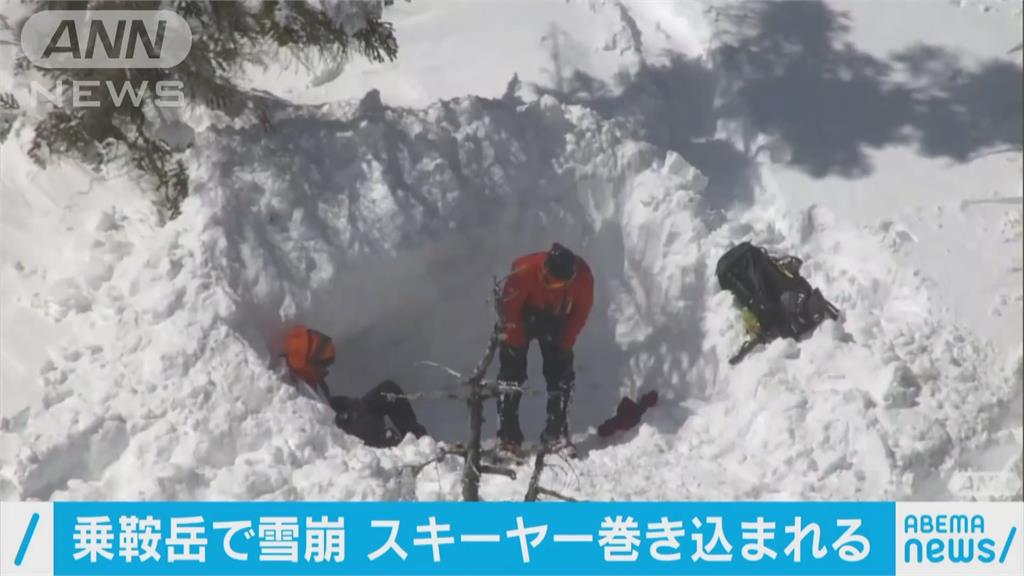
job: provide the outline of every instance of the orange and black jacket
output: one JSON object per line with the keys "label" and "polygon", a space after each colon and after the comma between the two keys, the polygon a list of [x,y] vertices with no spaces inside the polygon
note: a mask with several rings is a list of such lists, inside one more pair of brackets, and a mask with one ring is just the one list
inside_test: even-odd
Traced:
{"label": "orange and black jacket", "polygon": [[544,264],[547,252],[538,252],[523,256],[515,260],[503,291],[502,312],[505,325],[505,344],[517,348],[525,347],[529,343],[523,316],[528,310],[542,312],[562,321],[560,346],[564,349],[571,349],[585,324],[593,303],[593,292],[594,280],[590,268],[580,256],[576,257],[574,277],[563,286],[552,288],[544,283]]}

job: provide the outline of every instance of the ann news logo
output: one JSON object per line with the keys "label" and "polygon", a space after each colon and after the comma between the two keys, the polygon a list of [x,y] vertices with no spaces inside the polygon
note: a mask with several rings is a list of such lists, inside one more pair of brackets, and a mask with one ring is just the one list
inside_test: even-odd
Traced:
{"label": "ann news logo", "polygon": [[[181,16],[170,10],[45,10],[33,14],[23,25],[20,41],[24,55],[35,66],[48,69],[88,69],[92,70],[172,68],[186,59],[192,44],[192,34],[189,25]],[[150,90],[155,90],[157,107],[179,107],[184,104],[183,83],[175,80],[142,80],[138,82],[92,79],[77,76],[72,79],[63,78],[50,90],[33,81],[30,88],[37,103],[41,95],[57,105],[65,101],[63,96],[69,88],[73,95],[71,102],[72,107],[99,107],[97,91],[106,90],[115,105],[120,106],[127,99],[136,106],[141,105],[142,97]],[[104,74],[98,73],[96,78],[107,78]]]}
{"label": "ann news logo", "polygon": [[1024,519],[1024,504],[1017,502],[948,502],[944,503],[897,503],[897,574],[986,576],[1017,575],[1024,573],[1024,540],[1022,534]]}
{"label": "ann news logo", "polygon": [[81,68],[98,69],[121,68],[170,68],[182,62],[191,48],[192,34],[187,22],[175,12],[167,10],[54,10],[37,12],[29,18],[22,29],[21,42],[24,54],[35,65],[44,68]]}

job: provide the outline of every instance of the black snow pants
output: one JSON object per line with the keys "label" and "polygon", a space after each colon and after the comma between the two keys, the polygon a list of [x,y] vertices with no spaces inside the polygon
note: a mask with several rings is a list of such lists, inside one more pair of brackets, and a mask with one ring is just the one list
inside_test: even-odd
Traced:
{"label": "black snow pants", "polygon": [[[418,438],[426,434],[426,430],[418,421],[412,406],[401,387],[391,380],[384,380],[360,398],[341,396],[330,396],[329,403],[336,413],[335,420],[336,425],[347,433],[362,439],[369,447],[386,447],[398,445],[407,433],[411,433]],[[387,426],[388,419],[394,428]]]}
{"label": "black snow pants", "polygon": [[498,409],[499,423],[498,436],[501,441],[519,444],[524,440],[519,419],[519,406],[522,394],[520,390],[527,378],[527,355],[530,342],[536,339],[539,343],[543,364],[542,372],[546,382],[547,391],[546,422],[541,438],[544,443],[569,436],[567,415],[575,383],[574,354],[572,350],[563,350],[560,345],[563,322],[545,314],[528,311],[524,316],[524,325],[527,336],[527,345],[523,348],[515,348],[502,344],[499,353],[500,366],[498,376],[499,384],[513,388],[503,391],[498,399]]}

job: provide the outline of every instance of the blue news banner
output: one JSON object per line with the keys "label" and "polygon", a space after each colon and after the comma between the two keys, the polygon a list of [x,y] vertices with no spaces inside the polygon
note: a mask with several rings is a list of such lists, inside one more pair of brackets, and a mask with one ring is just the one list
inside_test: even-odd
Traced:
{"label": "blue news banner", "polygon": [[1024,576],[1024,501],[1001,502],[702,502],[471,503],[366,502],[0,502],[0,574],[7,576],[83,575],[300,575],[311,574],[392,575],[641,575],[944,576]]}
{"label": "blue news banner", "polygon": [[54,502],[53,575],[291,574],[432,574],[485,575],[513,574],[862,575],[894,574],[895,512],[893,503],[710,503],[634,502],[610,503],[378,503],[290,502],[182,503]]}

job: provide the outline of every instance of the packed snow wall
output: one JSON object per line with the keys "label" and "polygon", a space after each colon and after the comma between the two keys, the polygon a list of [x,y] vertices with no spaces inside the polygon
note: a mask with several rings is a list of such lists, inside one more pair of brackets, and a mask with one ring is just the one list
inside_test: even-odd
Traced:
{"label": "packed snow wall", "polygon": [[[254,345],[271,344],[285,320],[301,321],[333,335],[340,355],[328,383],[337,393],[360,394],[383,378],[393,378],[411,391],[438,390],[458,383],[448,373],[423,363],[434,362],[462,372],[472,369],[483,350],[495,318],[491,295],[492,279],[505,276],[514,257],[562,241],[587,259],[598,278],[594,311],[577,348],[577,390],[572,427],[582,430],[606,417],[622,393],[656,385],[667,396],[686,396],[686,373],[702,362],[701,313],[708,278],[695,244],[707,231],[693,212],[707,180],[679,155],[629,140],[589,110],[562,105],[550,97],[532,103],[468,98],[439,103],[423,111],[385,109],[372,92],[356,107],[281,111],[270,134],[259,135],[261,128],[209,130],[203,138],[220,152],[209,158],[200,183],[201,196],[222,215],[226,274],[242,299],[252,303],[247,333]],[[459,401],[423,399],[419,404],[428,428],[439,438],[459,439],[466,433],[465,408]],[[539,355],[534,351],[530,389],[523,412],[526,429],[539,433],[544,398]]]}
{"label": "packed snow wall", "polygon": [[[18,443],[2,472],[5,497],[237,498],[446,498],[457,492],[457,461],[441,464],[436,481],[409,478],[407,466],[431,458],[434,440],[405,443],[396,450],[372,451],[334,428],[329,411],[291,390],[276,354],[282,328],[291,322],[309,323],[334,336],[340,353],[329,383],[335,392],[359,394],[385,376],[415,392],[454,385],[452,376],[421,363],[429,360],[464,372],[476,363],[494,319],[490,297],[492,277],[504,275],[513,256],[562,241],[587,258],[597,276],[596,305],[577,348],[578,380],[571,427],[582,432],[610,414],[620,394],[656,387],[665,399],[642,430],[610,445],[586,445],[575,488],[597,499],[623,493],[645,498],[692,498],[943,495],[949,471],[964,466],[1001,467],[1014,440],[1003,405],[1020,392],[1019,367],[1010,375],[954,325],[934,313],[925,280],[883,255],[884,237],[839,224],[826,209],[786,210],[768,178],[743,202],[727,203],[680,154],[627,138],[622,122],[603,120],[588,108],[561,104],[550,95],[528,103],[470,97],[438,103],[423,110],[387,109],[372,92],[358,104],[307,108],[283,106],[272,112],[273,129],[211,125],[198,133],[193,193],[180,218],[161,228],[125,231],[109,216],[94,250],[108,263],[68,282],[63,297],[48,303],[74,338],[43,367],[43,404],[4,423],[5,440]],[[714,262],[732,243],[746,239],[806,258],[805,274],[845,311],[844,323],[827,323],[807,343],[777,342],[733,369],[725,361],[744,338],[732,302],[713,277]],[[455,400],[418,400],[423,420],[437,439],[461,439],[467,426],[464,406]],[[522,408],[527,435],[539,433],[543,395],[530,395]],[[519,497],[516,483],[502,480],[485,487],[485,497]],[[531,390],[543,390],[536,350],[531,357]],[[487,435],[494,431],[493,406],[488,406]]]}
{"label": "packed snow wall", "polygon": [[[857,227],[818,206],[795,210],[785,204],[771,162],[785,161],[786,149],[743,122],[743,111],[718,109],[715,63],[671,54],[658,62],[648,54],[616,94],[584,75],[567,76],[542,97],[456,98],[413,109],[387,107],[373,91],[357,103],[313,106],[267,101],[271,127],[213,116],[193,118],[192,191],[181,218],[160,228],[125,204],[140,191],[125,175],[79,176],[58,165],[43,173],[24,160],[28,127],[19,124],[4,148],[5,169],[26,199],[55,187],[75,190],[66,212],[93,198],[85,225],[54,225],[55,239],[73,237],[87,255],[72,267],[46,269],[52,289],[33,296],[31,305],[58,327],[42,362],[42,403],[3,421],[0,493],[4,498],[193,498],[422,499],[458,497],[458,459],[451,458],[413,479],[408,468],[434,457],[436,444],[429,438],[390,450],[371,450],[335,429],[328,411],[292,391],[275,355],[282,327],[303,321],[335,336],[341,353],[329,383],[336,392],[358,394],[386,376],[414,391],[437,390],[455,381],[423,360],[464,371],[475,365],[492,322],[491,277],[504,274],[514,256],[562,241],[587,258],[597,275],[597,304],[577,348],[578,389],[571,426],[580,432],[609,415],[620,394],[656,386],[665,399],[638,430],[607,443],[588,442],[565,491],[591,499],[946,498],[959,469],[1020,471],[1020,354],[1009,365],[950,317],[932,297],[937,287],[895,258],[899,231]],[[711,274],[718,255],[741,239],[805,258],[805,275],[845,312],[843,323],[827,323],[806,343],[775,342],[733,369],[725,362],[744,339],[736,311]],[[460,403],[426,399],[416,402],[426,424],[441,439],[461,438],[467,423]],[[524,483],[488,477],[484,498],[522,498]],[[644,33],[643,42],[598,43],[609,54],[650,51],[661,35]],[[539,433],[543,396],[530,395],[522,409],[527,435]],[[531,390],[543,390],[536,350],[531,356]],[[96,208],[111,186],[126,192],[109,207]],[[612,3],[630,35],[629,11]],[[493,406],[488,406],[487,436],[493,433]]]}
{"label": "packed snow wall", "polygon": [[[34,456],[14,461],[15,488],[24,496],[48,497],[73,477],[99,481],[110,467],[138,457],[150,471],[157,462],[173,468],[174,454],[194,460],[180,474],[202,474],[195,465],[232,466],[245,451],[295,439],[276,426],[302,426],[310,443],[337,437],[326,415],[313,423],[294,414],[318,410],[289,391],[276,354],[282,330],[289,322],[303,322],[333,335],[340,354],[328,382],[336,393],[360,394],[382,378],[394,378],[410,391],[434,390],[457,383],[448,373],[422,364],[429,360],[465,372],[477,362],[493,324],[492,279],[506,274],[513,257],[561,241],[586,257],[598,279],[595,310],[577,347],[577,395],[571,424],[576,431],[595,425],[612,411],[621,394],[655,386],[669,399],[684,397],[703,381],[685,377],[706,364],[701,335],[703,295],[710,280],[696,241],[708,231],[693,213],[707,180],[677,154],[632,141],[593,112],[546,97],[532,103],[471,97],[439,103],[422,111],[386,109],[372,92],[357,105],[315,108],[280,107],[272,116],[273,127],[211,127],[199,133],[193,195],[180,218],[133,246],[122,246],[125,261],[108,266],[102,281],[71,288],[64,314],[104,309],[110,312],[80,316],[95,343],[45,367],[43,410],[11,419],[7,429],[33,437]],[[465,407],[459,401],[427,399],[416,405],[435,438],[460,439],[466,431]],[[527,434],[539,433],[544,401],[539,354],[533,353],[530,390],[521,410]],[[147,445],[168,443],[164,451]]]}

